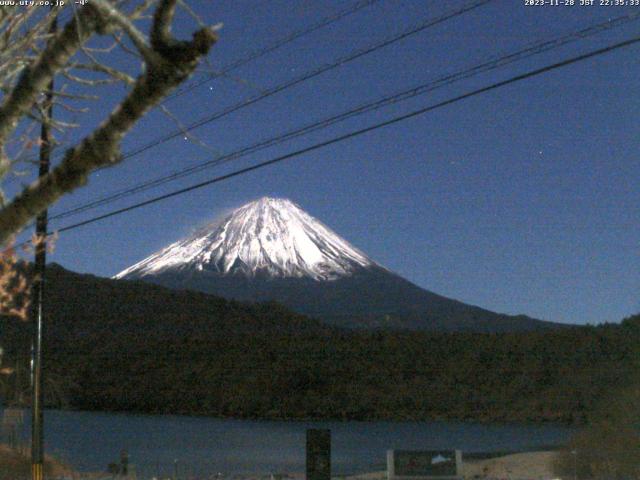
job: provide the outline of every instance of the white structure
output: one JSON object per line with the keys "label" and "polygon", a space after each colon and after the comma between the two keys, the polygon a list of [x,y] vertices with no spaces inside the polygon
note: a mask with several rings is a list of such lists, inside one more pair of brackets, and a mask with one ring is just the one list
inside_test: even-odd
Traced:
{"label": "white structure", "polygon": [[446,480],[462,480],[462,452],[458,450],[422,451],[396,450],[387,450],[387,476],[388,480],[427,480],[431,479]]}

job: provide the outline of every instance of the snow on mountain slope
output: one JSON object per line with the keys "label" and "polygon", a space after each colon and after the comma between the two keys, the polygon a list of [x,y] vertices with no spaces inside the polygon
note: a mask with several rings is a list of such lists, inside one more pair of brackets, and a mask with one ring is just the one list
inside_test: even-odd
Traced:
{"label": "snow on mountain slope", "polygon": [[316,280],[332,280],[349,275],[357,269],[377,265],[364,254],[319,221],[305,212],[290,200],[265,197],[240,207],[212,229],[201,231],[188,238],[181,240],[154,254],[118,274],[113,278],[140,278],[174,270],[188,270],[217,272],[224,275],[239,274],[249,277],[261,274],[282,278],[289,277],[307,277]]}

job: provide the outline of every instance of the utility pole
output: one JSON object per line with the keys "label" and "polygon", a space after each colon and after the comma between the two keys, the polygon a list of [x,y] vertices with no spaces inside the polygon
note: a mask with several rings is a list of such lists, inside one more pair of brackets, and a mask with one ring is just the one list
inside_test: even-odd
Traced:
{"label": "utility pole", "polygon": [[[48,212],[45,208],[36,218],[35,276],[32,293],[35,306],[33,310],[34,322],[31,369],[32,383],[32,396],[31,409],[32,413],[31,446],[32,480],[43,480],[44,451],[43,444],[43,423],[42,354],[44,289],[45,285],[48,216]],[[47,175],[50,168],[50,159],[53,139],[52,135],[51,120],[53,116],[53,95],[54,83],[52,79],[48,86],[43,105],[43,119],[41,127],[39,161],[39,177]],[[57,14],[54,15],[49,32],[53,34],[57,31]],[[56,8],[52,4],[51,13]]]}

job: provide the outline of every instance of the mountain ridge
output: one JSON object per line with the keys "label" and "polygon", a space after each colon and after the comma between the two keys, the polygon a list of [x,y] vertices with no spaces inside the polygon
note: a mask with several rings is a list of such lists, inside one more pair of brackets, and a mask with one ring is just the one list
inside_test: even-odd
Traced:
{"label": "mountain ridge", "polygon": [[240,207],[209,230],[204,229],[157,252],[116,275],[116,279],[147,281],[176,289],[195,290],[241,301],[276,301],[295,311],[341,327],[406,329],[413,330],[503,332],[554,328],[561,325],[520,315],[515,316],[496,313],[423,289],[377,263],[321,222],[305,212],[290,200],[264,197]]}
{"label": "mountain ridge", "polygon": [[[193,291],[180,291],[140,281],[122,281],[75,273],[50,263],[46,271],[44,350],[47,377],[56,388],[45,389],[46,405],[86,410],[201,415],[221,417],[273,419],[364,420],[559,421],[582,421],[598,399],[621,385],[619,380],[632,378],[640,340],[640,316],[618,325],[576,326],[571,329],[513,334],[447,333],[348,330],[331,327],[292,312],[279,305],[236,302]],[[28,323],[0,315],[5,365],[13,365],[18,357],[27,381],[32,331]],[[7,385],[19,385],[11,379]]]}

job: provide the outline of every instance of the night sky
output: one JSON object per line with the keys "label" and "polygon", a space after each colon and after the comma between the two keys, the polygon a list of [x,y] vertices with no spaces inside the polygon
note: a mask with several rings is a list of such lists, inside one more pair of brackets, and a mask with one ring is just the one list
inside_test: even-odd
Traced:
{"label": "night sky", "polygon": [[[383,265],[430,291],[499,312],[572,323],[615,321],[640,310],[640,200],[637,185],[640,174],[640,44],[477,96],[380,130],[233,179],[63,234],[50,259],[72,270],[110,276],[245,202],[267,195],[291,199]],[[180,137],[93,175],[88,185],[51,208],[52,215],[135,183],[190,166],[299,126],[534,44],[626,14],[640,13],[640,7],[524,6],[524,0],[498,0],[365,56],[193,131],[202,144]],[[458,8],[468,1],[382,0],[165,104],[184,125],[404,30],[421,21]],[[537,68],[638,35],[640,20],[348,121],[98,209],[50,224],[53,229],[241,168]],[[219,41],[195,80],[351,5],[352,1],[255,0],[251,1],[191,0],[190,4],[206,24],[223,23]],[[155,110],[130,134],[122,148],[126,152],[176,128],[175,122]],[[68,143],[93,127],[123,92],[122,88],[107,89],[81,120],[83,127],[64,137]],[[182,35],[198,26],[183,12],[174,30]],[[132,60],[114,52],[112,60],[124,66],[136,66]]]}

